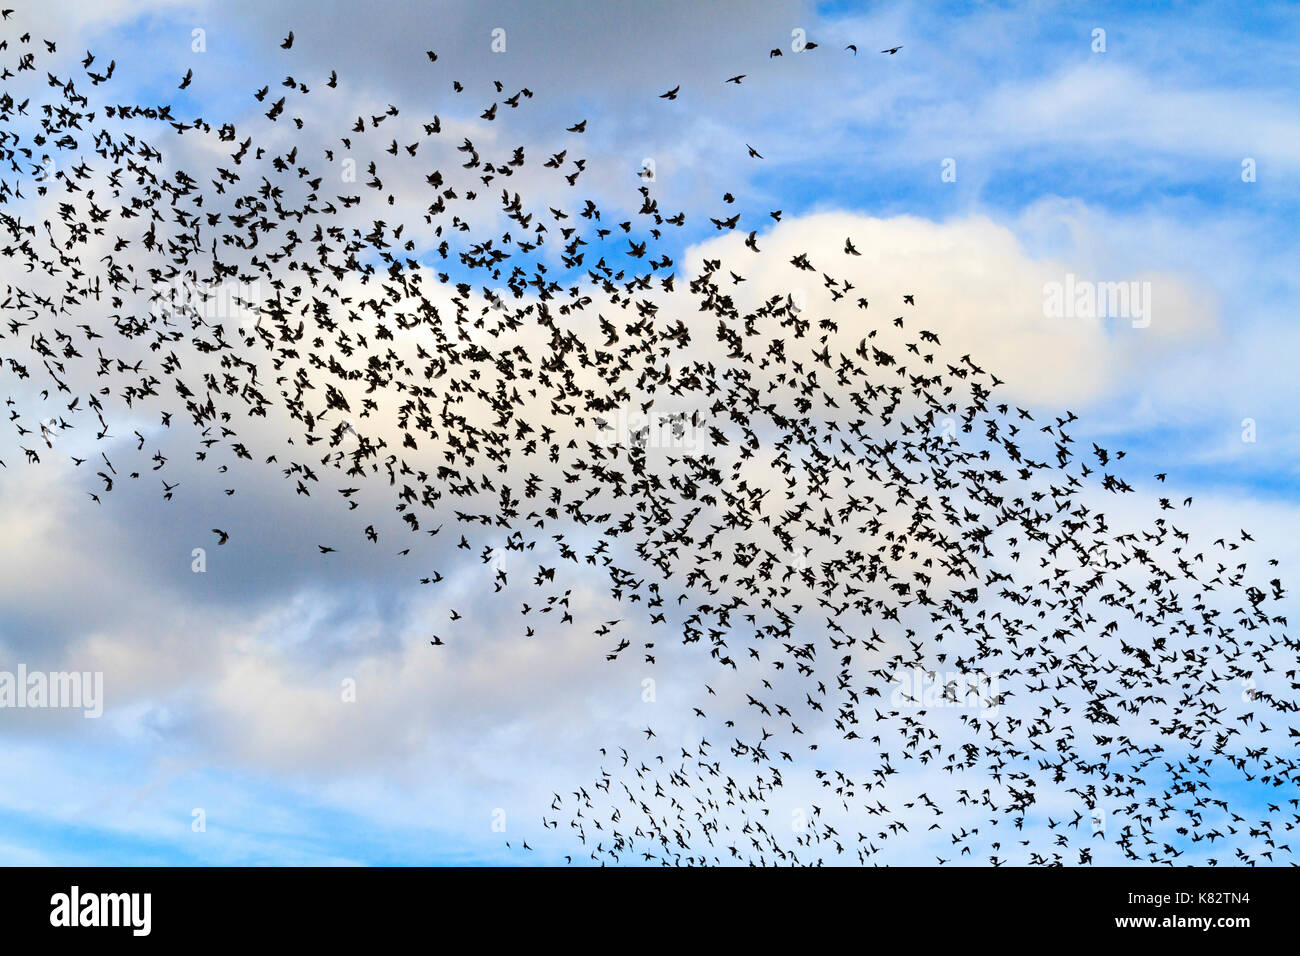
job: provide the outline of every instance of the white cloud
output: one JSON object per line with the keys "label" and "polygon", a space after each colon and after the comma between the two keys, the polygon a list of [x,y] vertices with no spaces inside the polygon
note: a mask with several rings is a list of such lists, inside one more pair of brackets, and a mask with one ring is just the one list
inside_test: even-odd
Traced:
{"label": "white cloud", "polygon": [[[759,240],[762,267],[746,273],[745,263],[761,261],[743,247],[743,236],[731,235],[694,248],[684,259],[692,267],[703,257],[719,257],[748,280],[733,291],[738,300],[751,306],[772,295],[787,295],[798,289],[821,293],[824,275],[849,279],[855,286],[832,310],[814,309],[814,321],[825,314],[839,322],[843,339],[855,342],[873,329],[885,329],[900,315],[908,328],[923,328],[937,333],[948,355],[970,354],[977,363],[1006,382],[1005,393],[1026,402],[1074,406],[1088,405],[1132,381],[1137,370],[1173,349],[1185,347],[1212,334],[1217,322],[1213,301],[1198,294],[1192,279],[1166,274],[1096,275],[1065,260],[1038,258],[1024,248],[1012,230],[981,216],[939,223],[912,217],[878,219],[844,213],[825,213],[782,222]],[[1134,328],[1131,320],[1050,317],[1044,313],[1044,289],[1050,283],[1064,283],[1071,272],[1082,282],[1150,281],[1155,316],[1148,328]],[[789,261],[803,252],[816,270],[803,272]],[[924,371],[919,358],[899,356],[905,365]],[[851,239],[860,256],[845,255],[845,239]],[[903,304],[902,294],[915,293],[915,307]],[[857,306],[859,296],[871,303],[865,311]]]}

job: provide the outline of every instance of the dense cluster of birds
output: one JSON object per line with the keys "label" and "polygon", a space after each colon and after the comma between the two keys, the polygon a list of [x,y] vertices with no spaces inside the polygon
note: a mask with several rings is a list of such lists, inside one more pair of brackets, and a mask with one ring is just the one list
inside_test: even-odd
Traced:
{"label": "dense cluster of birds", "polygon": [[[649,724],[634,740],[610,741],[590,782],[560,785],[535,834],[578,863],[771,864],[905,862],[1071,865],[1097,860],[1290,864],[1297,823],[1296,643],[1286,636],[1281,580],[1246,557],[1252,538],[1244,531],[1198,545],[1189,529],[1191,497],[1145,499],[1118,468],[1124,452],[1074,445],[1074,413],[1040,416],[998,398],[999,378],[922,327],[923,288],[874,304],[856,289],[855,243],[773,264],[739,213],[710,215],[715,233],[745,236],[737,258],[679,265],[672,259],[687,213],[660,209],[652,175],[628,176],[631,215],[622,221],[583,194],[582,119],[542,154],[472,131],[528,107],[534,92],[495,84],[480,103],[456,107],[470,92],[427,56],[455,119],[382,107],[327,135],[288,34],[279,43],[287,74],[249,92],[260,106],[244,126],[111,99],[118,63],[92,52],[66,60],[55,42],[24,33],[0,41],[0,224],[5,262],[0,379],[7,391],[0,471],[77,449],[71,463],[91,475],[87,506],[102,505],[124,480],[159,480],[169,501],[182,483],[160,435],[192,443],[193,463],[233,485],[237,467],[263,467],[283,477],[287,492],[368,510],[368,488],[393,497],[402,556],[415,563],[449,523],[460,566],[413,571],[412,583],[436,588],[450,572],[484,574],[486,597],[521,588],[513,568],[528,564],[521,640],[575,625],[572,581],[602,582],[626,612],[594,629],[598,653],[617,661],[634,646],[651,673],[665,652],[695,662],[691,739],[664,741]],[[743,283],[779,266],[793,268],[813,295],[774,294],[747,305]],[[320,543],[320,559],[389,537],[378,517],[347,542]],[[334,97],[347,82],[334,71],[309,84]],[[682,85],[645,96],[651,110],[683,96]],[[440,627],[427,653],[463,637]],[[214,527],[216,546],[238,540]]]}

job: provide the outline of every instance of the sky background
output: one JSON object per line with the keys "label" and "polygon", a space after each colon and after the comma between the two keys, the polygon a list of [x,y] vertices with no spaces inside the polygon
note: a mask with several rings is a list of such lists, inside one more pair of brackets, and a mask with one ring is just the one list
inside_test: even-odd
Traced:
{"label": "sky background", "polygon": [[[684,263],[719,239],[707,216],[739,211],[750,223],[783,209],[782,244],[852,234],[885,287],[922,289],[952,342],[966,342],[1024,406],[1076,412],[1075,440],[1126,449],[1135,476],[1168,472],[1170,489],[1197,497],[1206,532],[1251,527],[1262,550],[1294,565],[1300,490],[1295,374],[1300,150],[1300,20],[1288,6],[1077,4],[399,3],[59,3],[19,8],[12,26],[118,63],[121,99],[176,103],[176,114],[242,122],[262,111],[250,92],[289,73],[316,89],[335,68],[347,106],[315,106],[344,118],[391,103],[465,127],[476,139],[515,138],[539,156],[566,143],[563,128],[585,117],[586,189],[608,210],[632,210],[636,170],[653,158],[661,207],[690,211],[677,256]],[[12,461],[0,475],[0,661],[105,671],[106,714],[98,721],[65,712],[0,712],[0,864],[411,864],[520,862],[491,827],[495,809],[531,828],[555,788],[593,775],[596,747],[646,724],[645,705],[666,713],[688,701],[685,664],[667,665],[656,704],[644,705],[635,661],[607,665],[580,634],[521,646],[505,607],[471,607],[480,637],[431,660],[426,639],[457,600],[478,601],[473,582],[452,580],[435,598],[418,591],[399,562],[356,557],[322,568],[313,545],[328,538],[319,515],[274,487],[252,485],[236,520],[198,476],[160,525],[156,488],[126,488],[102,509],[86,500],[87,476],[55,463],[27,469]],[[1041,309],[1043,285],[1070,274],[1089,281],[1152,281],[1156,296],[1149,328],[1046,318]],[[494,79],[536,91],[535,106],[490,129],[474,109]],[[600,585],[575,593],[576,617],[596,623],[611,614]],[[795,29],[820,45],[814,57],[790,52]],[[192,548],[208,548],[209,572],[191,574]],[[220,554],[207,530],[215,525],[236,532]],[[342,680],[357,680],[357,703],[339,703]],[[290,63],[277,46],[289,28],[297,36]],[[490,52],[492,29],[506,30],[506,52]],[[479,95],[458,99],[448,87],[453,76]],[[191,52],[193,29],[205,30],[207,52]],[[670,105],[656,96],[680,83],[682,95]],[[178,93],[178,78],[193,67],[194,85]],[[721,81],[745,72],[740,89]]]}

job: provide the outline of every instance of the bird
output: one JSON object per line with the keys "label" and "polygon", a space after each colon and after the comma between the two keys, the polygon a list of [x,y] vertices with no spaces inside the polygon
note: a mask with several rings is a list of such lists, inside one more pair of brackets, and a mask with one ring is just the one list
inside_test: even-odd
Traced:
{"label": "bird", "polygon": [[680,84],[665,92],[659,95],[659,98],[671,100],[676,100],[680,88]]}

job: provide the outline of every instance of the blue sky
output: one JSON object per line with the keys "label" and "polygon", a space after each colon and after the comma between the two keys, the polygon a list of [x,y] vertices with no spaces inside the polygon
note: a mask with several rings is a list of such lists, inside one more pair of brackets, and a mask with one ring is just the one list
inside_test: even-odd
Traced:
{"label": "blue sky", "polygon": [[[436,113],[481,137],[526,138],[535,157],[569,146],[590,158],[584,184],[614,220],[630,217],[641,160],[656,158],[661,208],[688,211],[688,227],[669,234],[677,260],[720,236],[708,217],[736,214],[766,243],[778,208],[786,222],[822,215],[877,222],[882,267],[911,242],[944,243],[1010,275],[1120,281],[1150,276],[1171,306],[1145,331],[1114,324],[1065,341],[1048,369],[1036,337],[1001,342],[1017,402],[1055,413],[1063,393],[1081,417],[1074,440],[1124,448],[1147,491],[1157,470],[1204,504],[1200,528],[1250,527],[1279,556],[1300,557],[1289,531],[1300,509],[1294,372],[1300,183],[1299,20],[1287,5],[1119,4],[756,4],[742,17],[727,3],[641,5],[492,3],[177,3],[81,5],[61,1],[18,11],[15,22],[73,52],[118,60],[120,98],[175,103],[174,114],[255,125],[262,110],[250,92],[290,73],[320,93],[330,68],[339,69],[341,101],[308,103],[311,136],[394,102],[421,121]],[[111,509],[89,510],[84,475],[64,469],[46,477],[0,473],[0,513],[16,545],[0,590],[0,647],[5,659],[96,660],[109,671],[109,711],[100,722],[58,715],[0,723],[7,753],[0,785],[0,862],[230,864],[515,862],[488,823],[497,807],[532,824],[560,782],[588,774],[601,725],[640,727],[617,703],[640,682],[634,667],[598,669],[579,640],[550,656],[517,655],[498,635],[507,612],[484,603],[484,648],[457,652],[470,679],[415,660],[439,603],[396,582],[391,558],[326,572],[304,552],[325,533],[309,510],[256,483],[244,532],[259,545],[223,567],[208,532],[224,505],[197,492],[155,529],[156,493],[126,489]],[[378,673],[384,690],[349,732],[311,694],[333,698],[340,679]],[[526,82],[538,96],[503,132],[476,119],[496,77],[511,91]],[[922,285],[942,290],[953,335],[993,339],[998,330],[963,327],[960,274]],[[139,606],[95,614],[93,600],[124,591],[139,596]],[[202,582],[189,572],[190,549],[204,545],[215,560]],[[70,607],[37,577],[57,574],[87,608]],[[341,736],[337,756],[311,738],[311,719]],[[998,291],[979,287],[972,315],[996,314]],[[899,266],[925,281],[935,262],[919,253]],[[794,28],[820,44],[814,55],[789,50]],[[1038,297],[1038,285],[1008,291],[1009,311]],[[508,30],[508,52],[487,52],[492,27]],[[277,48],[287,28],[298,37],[290,61]],[[590,127],[580,142],[562,129],[583,117]],[[191,52],[193,29],[206,30],[207,53]],[[277,678],[261,684],[246,667],[273,667]],[[453,75],[470,91],[458,99],[446,88]],[[657,95],[679,83],[684,94],[670,104]],[[195,808],[206,810],[206,830],[191,828]],[[1257,440],[1242,441],[1243,419],[1255,423]],[[1254,160],[1255,182],[1242,181],[1243,160]],[[955,161],[956,181],[942,179],[945,160]],[[175,90],[190,67],[195,85]],[[721,82],[745,72],[739,89]]]}

